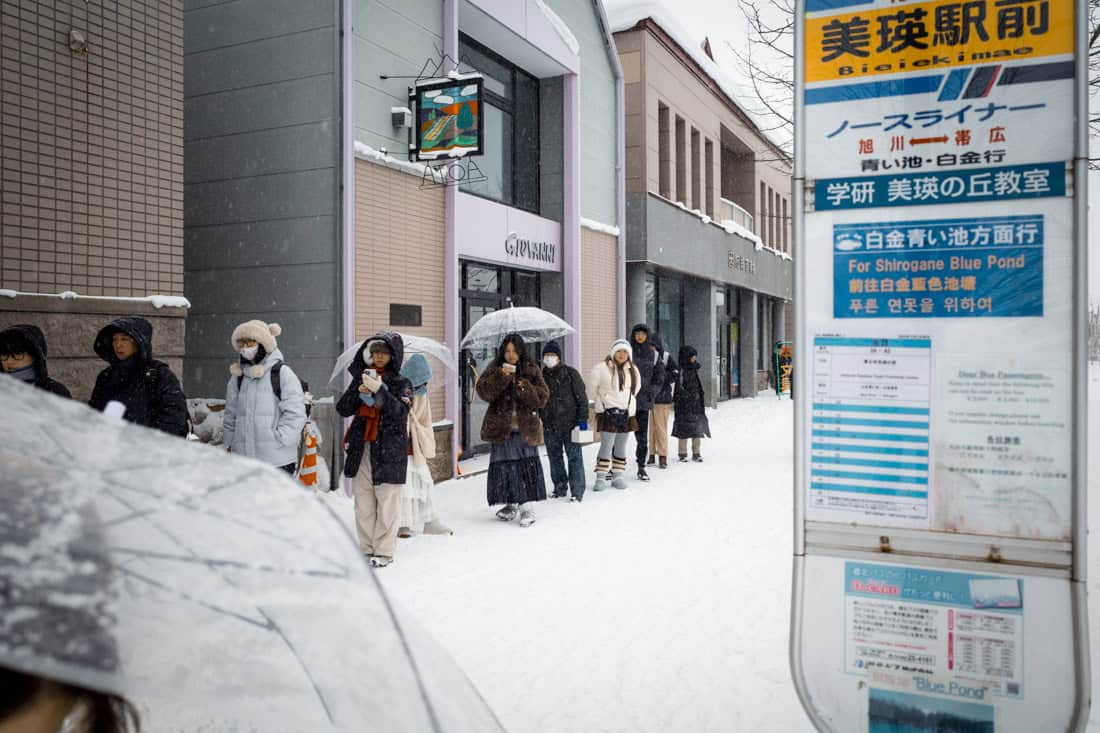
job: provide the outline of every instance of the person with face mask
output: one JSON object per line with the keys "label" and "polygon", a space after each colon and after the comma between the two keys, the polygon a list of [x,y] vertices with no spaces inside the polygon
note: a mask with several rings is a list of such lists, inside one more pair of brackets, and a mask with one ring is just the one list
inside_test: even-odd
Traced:
{"label": "person with face mask", "polygon": [[26,324],[9,327],[0,332],[0,370],[14,378],[49,392],[65,397],[71,397],[69,390],[62,384],[49,377],[47,366],[47,346],[44,334],[37,326]]}
{"label": "person with face mask", "polygon": [[225,404],[223,444],[228,451],[253,458],[281,468],[291,474],[295,472],[298,455],[298,448],[306,418],[304,394],[300,380],[284,362],[275,338],[282,333],[278,324],[252,320],[239,325],[232,334],[231,341],[239,359],[231,364]]}
{"label": "person with face mask", "polygon": [[[563,498],[570,495],[573,502],[582,502],[585,489],[584,465],[581,444],[572,441],[572,430],[576,427],[587,431],[588,399],[584,382],[577,370],[563,363],[561,346],[555,341],[549,341],[543,349],[542,368],[543,377],[549,390],[549,397],[541,413],[544,431],[544,439],[549,461],[553,486],[553,498]],[[563,459],[563,450],[568,464],[568,472]]]}

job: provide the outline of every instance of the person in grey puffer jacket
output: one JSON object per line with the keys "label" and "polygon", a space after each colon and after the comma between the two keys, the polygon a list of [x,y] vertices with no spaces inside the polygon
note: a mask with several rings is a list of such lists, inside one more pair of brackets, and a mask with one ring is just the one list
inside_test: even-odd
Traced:
{"label": "person in grey puffer jacket", "polygon": [[[252,320],[239,325],[232,334],[231,341],[240,358],[230,366],[231,376],[227,385],[223,443],[227,450],[277,466],[292,474],[296,467],[299,443],[306,419],[304,395],[300,380],[289,367],[282,363],[283,356],[277,347],[276,338],[282,331],[278,324]],[[276,378],[279,385],[279,396],[274,385]]]}

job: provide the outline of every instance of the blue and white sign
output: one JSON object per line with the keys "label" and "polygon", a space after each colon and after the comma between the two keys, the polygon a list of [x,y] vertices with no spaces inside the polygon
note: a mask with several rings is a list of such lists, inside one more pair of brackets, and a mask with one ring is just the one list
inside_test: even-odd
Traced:
{"label": "blue and white sign", "polygon": [[1025,215],[960,219],[894,221],[835,225],[833,231],[834,269],[833,309],[835,318],[891,318],[1032,317],[1043,316],[1044,216]]}
{"label": "blue and white sign", "polygon": [[1065,196],[1066,191],[1064,162],[1020,166],[1009,166],[952,172],[903,173],[853,178],[829,178],[816,180],[814,186],[814,207],[816,211],[909,206],[924,206]]}

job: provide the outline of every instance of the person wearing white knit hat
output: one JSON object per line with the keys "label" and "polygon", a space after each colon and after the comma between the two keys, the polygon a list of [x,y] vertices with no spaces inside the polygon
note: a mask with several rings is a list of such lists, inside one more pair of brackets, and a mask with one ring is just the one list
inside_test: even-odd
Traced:
{"label": "person wearing white knit hat", "polygon": [[296,467],[299,443],[306,418],[304,395],[300,380],[283,361],[283,356],[277,346],[276,337],[282,333],[279,324],[252,320],[238,325],[234,330],[230,340],[239,357],[230,367],[231,376],[227,385],[223,443],[228,451],[247,456],[282,468],[292,475]]}
{"label": "person wearing white knit hat", "polygon": [[618,489],[625,489],[627,485],[622,475],[626,467],[626,444],[631,433],[637,430],[636,412],[637,408],[637,394],[642,385],[640,373],[632,361],[632,347],[626,340],[618,339],[611,344],[608,356],[591,370],[586,386],[589,397],[593,400],[597,421],[596,429],[600,434],[600,446],[596,463],[596,481],[593,487],[594,492],[605,490],[609,484]]}

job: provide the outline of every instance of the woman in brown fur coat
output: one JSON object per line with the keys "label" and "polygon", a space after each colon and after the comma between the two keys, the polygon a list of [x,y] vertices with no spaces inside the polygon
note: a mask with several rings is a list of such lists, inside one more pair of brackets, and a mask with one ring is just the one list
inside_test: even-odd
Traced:
{"label": "woman in brown fur coat", "polygon": [[481,440],[492,444],[487,485],[487,498],[490,506],[505,504],[495,515],[502,521],[512,521],[518,514],[520,527],[534,524],[535,516],[528,503],[547,499],[538,447],[543,441],[543,429],[538,410],[546,404],[549,394],[539,366],[529,357],[523,338],[513,333],[504,338],[496,358],[485,370],[476,385],[478,395],[489,404],[481,429]]}

